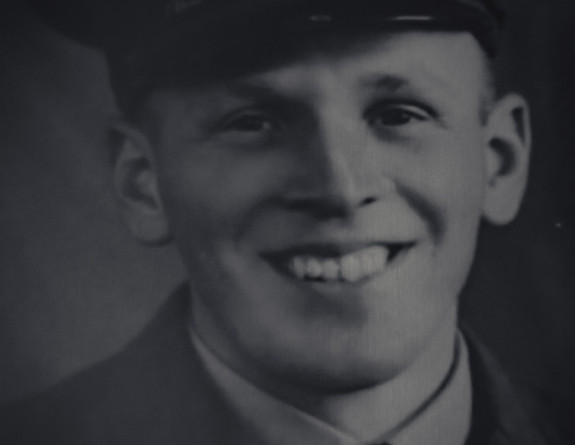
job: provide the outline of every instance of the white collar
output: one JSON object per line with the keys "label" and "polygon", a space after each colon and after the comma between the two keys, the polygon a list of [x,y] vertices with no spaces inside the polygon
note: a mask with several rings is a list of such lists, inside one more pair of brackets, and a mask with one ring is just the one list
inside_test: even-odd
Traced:
{"label": "white collar", "polygon": [[[260,435],[264,443],[280,445],[362,445],[360,440],[258,388],[231,369],[208,348],[194,331],[190,329],[192,342],[209,374],[238,415]],[[392,445],[463,445],[470,429],[472,396],[471,391],[471,380],[467,347],[462,335],[458,335],[456,359],[448,376],[438,390],[423,406],[414,407],[413,414],[390,431],[384,432],[374,443],[388,443]]]}

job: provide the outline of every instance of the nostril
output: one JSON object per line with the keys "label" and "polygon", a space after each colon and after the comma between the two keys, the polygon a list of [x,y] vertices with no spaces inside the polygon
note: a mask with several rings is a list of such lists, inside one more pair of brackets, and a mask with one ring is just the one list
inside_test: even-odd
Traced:
{"label": "nostril", "polygon": [[284,200],[283,205],[289,210],[304,213],[320,219],[339,217],[343,217],[347,212],[341,204],[342,203],[332,199],[327,199],[321,197],[317,198],[300,198]]}
{"label": "nostril", "polygon": [[286,199],[282,199],[283,206],[289,210],[304,213],[321,219],[332,218],[340,218],[348,216],[358,208],[370,205],[378,201],[377,196],[369,196],[355,201],[344,199],[338,195],[322,195],[315,197],[290,197]]}
{"label": "nostril", "polygon": [[377,200],[377,198],[372,196],[371,197],[367,197],[361,201],[360,205],[363,206],[372,204],[376,202]]}

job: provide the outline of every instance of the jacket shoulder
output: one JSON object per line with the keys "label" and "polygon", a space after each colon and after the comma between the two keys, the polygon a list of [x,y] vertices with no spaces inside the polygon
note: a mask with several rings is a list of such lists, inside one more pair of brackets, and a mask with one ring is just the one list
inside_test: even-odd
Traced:
{"label": "jacket shoulder", "polygon": [[540,392],[519,379],[510,377],[494,357],[477,338],[472,332],[464,330],[470,352],[470,363],[472,374],[473,396],[473,420],[470,438],[467,445],[568,445],[573,444],[558,415],[559,406],[549,397],[542,397]]}
{"label": "jacket shoulder", "polygon": [[[6,406],[0,412],[0,443],[15,444],[78,444],[139,443],[161,443],[160,439],[151,441],[152,436],[159,434],[158,422],[188,424],[181,416],[192,416],[201,408],[192,402],[202,396],[201,392],[207,386],[197,380],[201,378],[201,373],[188,338],[185,318],[186,306],[180,297],[171,297],[144,331],[121,352],[109,359],[61,383],[41,395]],[[172,425],[162,428],[162,434],[166,435]]]}

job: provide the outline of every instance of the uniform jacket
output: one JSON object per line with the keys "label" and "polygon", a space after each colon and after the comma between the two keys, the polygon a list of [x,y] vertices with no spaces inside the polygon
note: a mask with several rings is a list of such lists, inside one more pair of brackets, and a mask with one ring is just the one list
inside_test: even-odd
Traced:
{"label": "uniform jacket", "polygon": [[[5,407],[0,413],[0,443],[8,445],[109,445],[120,444],[157,445],[265,445],[238,418],[224,400],[202,366],[191,344],[186,322],[188,307],[185,291],[179,291],[169,299],[146,329],[120,353],[108,360],[60,384],[38,397]],[[534,403],[514,389],[487,352],[468,338],[473,388],[473,422],[468,445],[537,445],[566,443],[557,438]]]}

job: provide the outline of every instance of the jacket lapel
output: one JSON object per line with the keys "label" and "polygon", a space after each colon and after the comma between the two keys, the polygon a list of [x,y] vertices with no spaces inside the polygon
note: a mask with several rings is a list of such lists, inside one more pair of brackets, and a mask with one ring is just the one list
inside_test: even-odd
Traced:
{"label": "jacket lapel", "polygon": [[[139,425],[133,425],[145,431],[138,441],[132,443],[146,444],[168,443],[172,445],[182,444],[215,445],[227,444],[242,445],[258,445],[258,439],[238,417],[224,399],[204,368],[191,342],[187,325],[189,306],[189,295],[186,287],[181,287],[170,299],[158,315],[127,353],[134,357],[129,360],[133,367],[141,363],[145,366],[143,378],[129,394],[134,394],[138,391],[151,392],[148,397],[135,405],[133,400],[126,408],[138,406],[139,413],[134,416]],[[138,375],[136,369],[127,370],[127,374]]]}
{"label": "jacket lapel", "polygon": [[473,387],[472,428],[466,445],[549,445],[561,442],[555,440],[555,433],[542,421],[543,413],[537,412],[537,406],[529,396],[527,392],[519,391],[512,384],[497,362],[469,330],[464,330],[469,349],[469,355]]}

